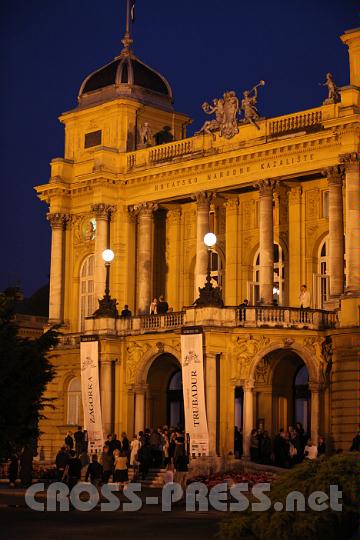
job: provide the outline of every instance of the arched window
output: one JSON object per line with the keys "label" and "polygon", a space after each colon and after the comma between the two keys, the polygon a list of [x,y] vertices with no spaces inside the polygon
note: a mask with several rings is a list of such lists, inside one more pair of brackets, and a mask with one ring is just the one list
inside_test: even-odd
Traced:
{"label": "arched window", "polygon": [[[218,286],[224,289],[224,276],[223,263],[221,255],[216,251],[212,250],[210,257],[210,273],[212,280],[214,286]],[[223,293],[224,295],[224,290]]]}
{"label": "arched window", "polygon": [[94,255],[89,255],[84,261],[81,267],[80,272],[80,296],[79,317],[79,321],[80,331],[84,331],[84,323],[85,317],[89,316],[93,314],[95,310],[94,279]]}
{"label": "arched window", "polygon": [[329,254],[328,235],[322,241],[319,247],[317,255],[317,273],[314,274],[313,279],[313,287],[314,303],[314,307],[318,309],[323,309],[325,303],[328,298],[329,292],[329,279],[328,270],[329,272],[328,259]]}
{"label": "arched window", "polygon": [[310,399],[309,384],[309,375],[307,367],[304,364],[297,372],[294,379],[294,414],[295,412],[294,421],[297,422],[301,422],[305,431],[307,432],[309,427],[310,421],[310,410],[309,403]]}
{"label": "arched window", "polygon": [[[273,301],[279,305],[283,305],[285,297],[285,255],[280,245],[274,242],[274,257],[273,292]],[[248,295],[251,304],[255,304],[260,301],[260,249],[255,254],[253,270],[253,282],[249,282],[249,288]]]}
{"label": "arched window", "polygon": [[82,425],[82,415],[81,392],[81,382],[79,377],[74,377],[76,378],[71,379],[68,385],[67,394],[67,425]]}

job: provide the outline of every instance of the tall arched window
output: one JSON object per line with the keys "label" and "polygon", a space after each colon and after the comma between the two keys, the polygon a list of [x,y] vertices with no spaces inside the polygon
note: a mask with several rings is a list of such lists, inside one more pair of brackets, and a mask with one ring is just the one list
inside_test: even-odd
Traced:
{"label": "tall arched window", "polygon": [[82,425],[82,415],[81,392],[81,382],[79,377],[74,377],[76,378],[71,379],[68,385],[67,392],[67,425]]}
{"label": "tall arched window", "polygon": [[314,307],[319,309],[323,309],[325,303],[328,298],[329,292],[329,277],[328,272],[329,268],[328,263],[329,250],[328,241],[328,235],[322,241],[319,247],[317,257],[318,263],[317,272],[314,276],[313,281]]}
{"label": "tall arched window", "polygon": [[84,318],[93,314],[95,310],[94,279],[94,255],[89,255],[84,261],[81,267],[80,272],[80,292],[79,321],[80,331],[84,330]]}
{"label": "tall arched window", "polygon": [[[280,245],[274,242],[274,256],[273,301],[279,305],[283,305],[285,297],[285,258],[284,253]],[[249,282],[249,290],[248,295],[251,304],[255,304],[260,301],[260,292],[259,288],[260,280],[260,249],[256,253],[254,260],[253,273],[253,282]]]}

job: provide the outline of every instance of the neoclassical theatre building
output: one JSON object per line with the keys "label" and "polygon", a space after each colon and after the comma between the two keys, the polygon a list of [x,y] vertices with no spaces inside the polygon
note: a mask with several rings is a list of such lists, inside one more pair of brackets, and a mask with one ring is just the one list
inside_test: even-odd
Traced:
{"label": "neoclassical theatre building", "polygon": [[[234,450],[234,425],[243,429],[246,455],[250,430],[260,425],[272,434],[300,420],[315,441],[322,434],[337,448],[348,449],[358,424],[359,273],[359,66],[360,34],[358,28],[343,33],[344,54],[349,53],[349,84],[338,89],[329,75],[324,88],[324,101],[314,108],[272,118],[260,118],[255,107],[257,92],[261,98],[263,81],[247,95],[227,91],[222,98],[203,106],[208,120],[197,135],[185,137],[190,118],[174,111],[172,89],[165,78],[133,55],[130,36],[125,36],[123,50],[114,60],[87,76],[81,86],[76,108],[59,116],[65,128],[65,155],[52,160],[49,182],[36,187],[37,196],[49,206],[48,218],[52,233],[49,324],[61,324],[62,337],[55,356],[56,377],[48,388],[48,396],[56,398],[55,408],[46,411],[40,443],[47,458],[53,458],[67,431],[83,424],[80,377],[80,335],[96,333],[100,341],[99,362],[103,432],[127,432],[129,437],[143,428],[184,423],[182,388],[180,335],[183,328],[197,326],[203,329],[206,410],[211,454],[224,455]],[[102,252],[110,247],[116,255],[110,266],[110,296],[117,300],[119,313],[127,303],[133,317],[95,316],[98,300],[104,296],[106,273]],[[224,305],[194,305],[206,277],[209,257],[211,285],[220,287]],[[164,294],[170,308],[166,314],[149,315],[151,299]],[[299,293],[305,283],[310,294],[310,309],[300,309]],[[209,253],[202,239],[208,231],[216,233],[217,241]],[[238,307],[246,297],[250,302],[246,309]]]}

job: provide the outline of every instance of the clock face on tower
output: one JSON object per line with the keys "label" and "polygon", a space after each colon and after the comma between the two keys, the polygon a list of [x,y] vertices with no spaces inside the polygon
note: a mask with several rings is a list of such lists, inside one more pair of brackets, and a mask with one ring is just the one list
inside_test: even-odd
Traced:
{"label": "clock face on tower", "polygon": [[96,235],[96,219],[94,218],[89,219],[91,220],[86,220],[83,224],[82,229],[82,233],[83,239],[87,241],[90,240],[94,240]]}

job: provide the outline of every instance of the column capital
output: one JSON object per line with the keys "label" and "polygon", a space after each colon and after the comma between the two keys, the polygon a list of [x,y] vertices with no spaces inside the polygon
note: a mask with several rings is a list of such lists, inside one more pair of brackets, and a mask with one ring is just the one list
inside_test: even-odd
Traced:
{"label": "column capital", "polygon": [[112,213],[114,213],[116,209],[117,208],[113,205],[101,203],[99,203],[91,205],[91,212],[93,212],[97,220],[108,220]]}
{"label": "column capital", "polygon": [[258,188],[260,197],[271,197],[273,196],[273,192],[277,185],[278,181],[275,179],[264,179],[254,183],[254,187]]}
{"label": "column capital", "polygon": [[173,209],[169,209],[167,212],[166,219],[169,225],[178,225],[180,221],[181,217],[181,209],[179,208],[175,208]]}
{"label": "column capital", "polygon": [[135,394],[141,394],[145,395],[148,389],[148,385],[147,384],[143,384],[141,385],[134,385],[134,390]]}
{"label": "column capital", "polygon": [[254,388],[255,382],[254,384],[254,380],[249,380],[245,382],[244,381],[243,388],[244,393],[247,392],[252,392]]}
{"label": "column capital", "polygon": [[358,172],[359,170],[359,156],[357,152],[350,152],[352,153],[348,153],[340,154],[339,157],[340,163],[342,163],[345,167],[345,171],[348,172]]}
{"label": "column capital", "polygon": [[332,185],[342,185],[344,169],[344,165],[337,165],[333,166],[327,167],[322,170],[322,175],[327,178],[329,186]]}
{"label": "column capital", "polygon": [[239,206],[239,201],[238,197],[234,197],[236,198],[227,198],[225,202],[224,203],[224,207],[225,207],[227,211],[235,211]]}
{"label": "column capital", "polygon": [[311,381],[310,379],[309,384],[309,388],[312,394],[315,393],[320,393],[321,389],[322,389],[322,385],[320,382],[316,381]]}
{"label": "column capital", "polygon": [[70,220],[70,215],[62,213],[47,213],[46,217],[49,222],[52,229],[65,229],[66,225]]}
{"label": "column capital", "polygon": [[292,204],[299,204],[301,201],[302,190],[302,186],[293,186],[295,187],[291,187],[287,193],[289,203]]}
{"label": "column capital", "polygon": [[151,217],[154,212],[159,208],[158,204],[153,202],[145,202],[133,206],[133,212],[139,217]]}
{"label": "column capital", "polygon": [[197,201],[196,202],[199,207],[200,206],[204,205],[208,206],[214,197],[214,192],[204,191],[202,192],[197,192],[196,194],[192,195],[192,199]]}

